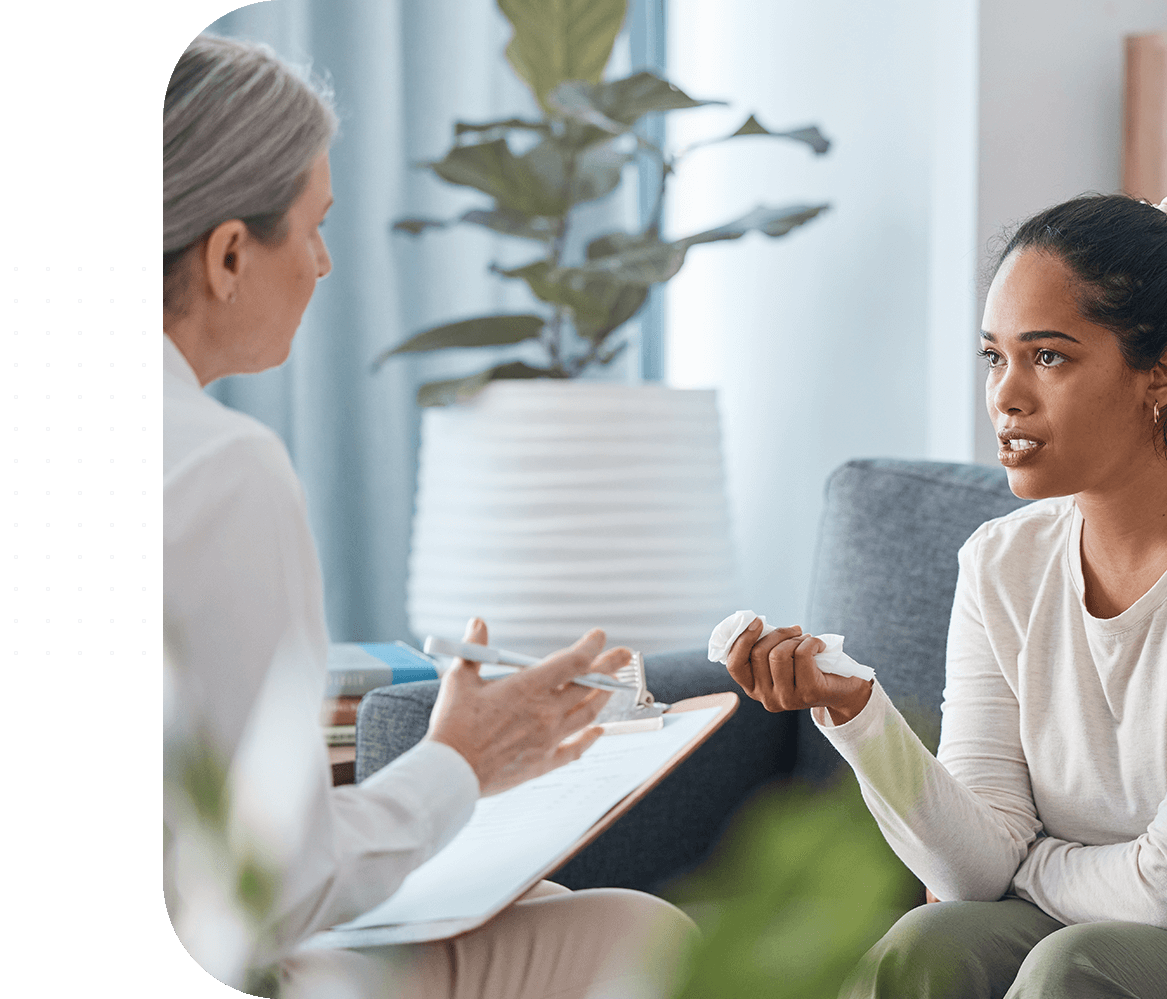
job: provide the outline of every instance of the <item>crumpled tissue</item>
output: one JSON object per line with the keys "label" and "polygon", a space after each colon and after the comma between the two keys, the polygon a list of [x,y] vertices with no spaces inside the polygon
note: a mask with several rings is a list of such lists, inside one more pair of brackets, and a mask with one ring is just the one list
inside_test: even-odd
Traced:
{"label": "crumpled tissue", "polygon": [[[718,624],[711,633],[708,649],[708,657],[710,661],[726,664],[728,653],[734,642],[757,617],[762,621],[763,628],[759,638],[776,630],[776,627],[768,624],[764,615],[756,615],[752,610],[742,610],[734,613]],[[835,634],[823,634],[818,636],[826,645],[825,651],[814,656],[815,664],[822,672],[845,676],[852,676],[867,680],[873,679],[876,673],[873,669],[854,660],[843,651],[844,636]]]}

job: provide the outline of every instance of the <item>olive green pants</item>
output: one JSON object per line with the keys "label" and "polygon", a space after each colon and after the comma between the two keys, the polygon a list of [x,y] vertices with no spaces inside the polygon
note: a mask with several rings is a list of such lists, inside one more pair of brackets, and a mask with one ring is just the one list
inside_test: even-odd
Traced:
{"label": "olive green pants", "polygon": [[945,902],[922,905],[903,916],[858,964],[840,991],[840,999],[1072,999],[1119,997],[1134,999],[1161,999],[1167,995],[1167,929],[1131,922],[1098,922],[1065,926],[1026,901],[1012,898],[994,902]]}

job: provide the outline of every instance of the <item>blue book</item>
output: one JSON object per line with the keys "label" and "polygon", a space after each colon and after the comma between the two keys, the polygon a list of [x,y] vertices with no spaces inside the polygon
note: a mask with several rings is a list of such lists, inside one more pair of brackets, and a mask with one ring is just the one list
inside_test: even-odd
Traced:
{"label": "blue book", "polygon": [[360,696],[377,687],[438,678],[438,673],[433,659],[402,641],[385,643],[331,643],[328,652],[328,678],[325,697]]}

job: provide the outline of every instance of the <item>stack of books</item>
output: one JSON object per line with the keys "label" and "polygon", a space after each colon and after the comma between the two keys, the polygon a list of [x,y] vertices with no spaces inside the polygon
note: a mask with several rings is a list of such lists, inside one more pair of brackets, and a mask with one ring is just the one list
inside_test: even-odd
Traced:
{"label": "stack of books", "polygon": [[357,709],[361,698],[370,691],[382,686],[438,678],[434,660],[403,642],[388,643],[334,643],[329,646],[327,683],[321,713],[321,723],[328,746],[355,746]]}

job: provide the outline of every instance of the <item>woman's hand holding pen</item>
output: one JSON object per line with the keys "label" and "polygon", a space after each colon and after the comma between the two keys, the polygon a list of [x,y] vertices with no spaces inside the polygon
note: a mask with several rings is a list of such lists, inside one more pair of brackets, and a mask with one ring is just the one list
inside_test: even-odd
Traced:
{"label": "woman's hand holding pen", "polygon": [[[572,679],[591,671],[612,675],[631,660],[631,651],[621,646],[604,652],[605,632],[594,628],[569,648],[552,654],[538,666],[499,679],[485,680],[478,675],[478,663],[458,658],[444,677],[431,717],[428,738],[445,743],[460,753],[476,772],[482,795],[498,793],[578,758],[601,734],[599,727],[590,726],[610,694],[571,683]],[[484,646],[487,642],[487,627],[481,619],[472,619],[462,640]]]}
{"label": "woman's hand holding pen", "polygon": [[749,697],[760,702],[769,711],[776,712],[815,707],[827,707],[834,725],[842,724],[857,715],[867,703],[872,687],[872,681],[823,673],[814,662],[814,655],[825,650],[824,642],[812,635],[804,635],[798,626],[779,629],[761,638],[762,622],[756,618],[732,645],[726,660],[728,671]]}

